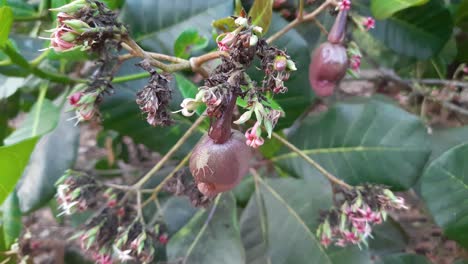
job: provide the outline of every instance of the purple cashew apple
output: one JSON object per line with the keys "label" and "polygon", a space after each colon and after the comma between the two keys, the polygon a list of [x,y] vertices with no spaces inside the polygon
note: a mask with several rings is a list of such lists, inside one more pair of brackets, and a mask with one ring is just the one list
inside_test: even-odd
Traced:
{"label": "purple cashew apple", "polygon": [[231,96],[230,100],[221,117],[215,121],[207,135],[203,136],[197,145],[196,145],[190,158],[190,170],[196,182],[200,192],[209,197],[214,197],[219,193],[228,191],[234,188],[247,173],[249,168],[249,163],[251,159],[251,150],[245,143],[245,137],[241,132],[231,129],[232,118],[232,114],[236,101],[237,96]]}
{"label": "purple cashew apple", "polygon": [[336,86],[345,75],[349,63],[346,49],[342,43],[344,39],[347,15],[347,10],[342,10],[338,15],[332,28],[328,36],[328,42],[323,43],[314,51],[309,68],[309,80],[312,88],[318,96],[326,97],[332,95]]}

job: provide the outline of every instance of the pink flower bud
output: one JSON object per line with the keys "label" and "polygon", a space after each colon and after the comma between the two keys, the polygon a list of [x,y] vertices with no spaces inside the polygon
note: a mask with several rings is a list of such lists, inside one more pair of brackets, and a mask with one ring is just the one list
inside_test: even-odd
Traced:
{"label": "pink flower bud", "polygon": [[351,68],[355,71],[358,71],[361,65],[361,56],[357,55],[353,55],[351,58],[350,63]]}
{"label": "pink flower bud", "polygon": [[78,104],[83,94],[82,92],[75,92],[75,93],[71,95],[68,97],[69,103],[70,105],[76,107],[80,105]]}

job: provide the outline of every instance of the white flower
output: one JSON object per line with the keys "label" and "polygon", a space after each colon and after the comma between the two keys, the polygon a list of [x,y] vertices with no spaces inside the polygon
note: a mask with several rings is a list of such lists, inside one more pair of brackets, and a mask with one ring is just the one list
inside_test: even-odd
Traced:
{"label": "white flower", "polygon": [[78,202],[77,201],[73,202],[68,202],[64,200],[63,200],[61,205],[58,207],[63,210],[58,216],[64,215],[69,215],[73,214],[73,210],[74,206],[78,204]]}
{"label": "white flower", "polygon": [[125,250],[121,250],[114,245],[113,244],[113,249],[115,253],[116,253],[119,260],[123,262],[126,262],[134,259],[130,254],[132,250],[131,249]]}
{"label": "white flower", "polygon": [[247,18],[239,17],[234,21],[236,25],[246,27],[248,26],[248,20]]}

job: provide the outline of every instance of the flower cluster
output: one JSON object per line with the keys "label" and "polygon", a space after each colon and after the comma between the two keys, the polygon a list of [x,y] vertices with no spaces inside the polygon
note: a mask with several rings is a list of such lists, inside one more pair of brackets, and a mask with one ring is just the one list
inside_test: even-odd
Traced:
{"label": "flower cluster", "polygon": [[141,111],[147,115],[146,119],[149,124],[153,126],[161,125],[166,126],[172,124],[172,122],[168,108],[169,103],[171,98],[171,90],[168,85],[169,81],[166,77],[157,73],[151,66],[144,62],[139,64],[142,68],[146,70],[150,73],[151,77],[147,84],[141,91],[137,92],[137,97],[136,101],[139,106]]}
{"label": "flower cluster", "polygon": [[62,211],[59,215],[70,215],[78,211],[84,211],[91,208],[95,208],[98,202],[94,199],[95,193],[101,191],[102,187],[98,185],[94,179],[70,170],[69,170],[56,182],[57,192],[57,198],[59,207]]}
{"label": "flower cluster", "polygon": [[407,209],[404,202],[403,198],[395,196],[391,191],[381,186],[371,185],[357,186],[350,190],[339,190],[338,193],[342,195],[343,200],[340,206],[323,213],[321,217],[321,223],[317,230],[317,237],[320,239],[322,246],[327,247],[331,244],[343,247],[347,245],[354,244],[360,246],[362,244],[367,245],[367,240],[371,235],[373,226],[380,224],[387,219],[387,210],[400,209]]}
{"label": "flower cluster", "polygon": [[89,121],[94,117],[98,115],[97,105],[101,99],[101,90],[97,90],[90,92],[85,92],[81,90],[82,86],[79,86],[77,91],[73,92],[68,98],[68,102],[75,112],[75,117],[71,118],[77,120],[76,124],[83,121]]}
{"label": "flower cluster", "polygon": [[157,247],[166,245],[169,238],[164,226],[161,222],[150,228],[143,226],[141,217],[135,217],[137,213],[135,208],[129,205],[128,201],[124,204],[122,201],[124,194],[122,191],[111,188],[107,188],[101,183],[86,175],[77,172],[67,171],[63,177],[56,183],[57,189],[57,199],[63,214],[69,215],[79,211],[83,211],[94,208],[97,212],[72,239],[78,239],[83,250],[91,253],[95,261],[102,264],[112,263],[113,258],[124,262],[130,260],[136,261],[139,263],[149,263],[153,260]]}
{"label": "flower cluster", "polygon": [[[268,44],[261,36],[262,28],[252,25],[251,18],[241,16],[233,18],[237,29],[221,34],[217,39],[218,49],[227,53],[221,59],[221,64],[216,67],[203,86],[199,87],[199,91],[194,98],[185,98],[181,104],[182,108],[179,112],[186,116],[191,116],[199,106],[204,104],[207,108],[206,112],[209,117],[219,119],[226,109],[227,103],[231,95],[239,96],[238,100],[244,101],[246,112],[234,123],[239,124],[247,123],[255,112],[256,124],[245,132],[246,144],[254,148],[261,146],[265,142],[261,136],[263,126],[270,137],[274,127],[283,113],[277,105],[273,104],[271,99],[273,94],[288,92],[284,82],[288,80],[291,72],[296,70],[295,64],[285,52]],[[253,81],[245,71],[253,62],[256,56],[261,62],[261,69],[265,75],[260,87]]]}

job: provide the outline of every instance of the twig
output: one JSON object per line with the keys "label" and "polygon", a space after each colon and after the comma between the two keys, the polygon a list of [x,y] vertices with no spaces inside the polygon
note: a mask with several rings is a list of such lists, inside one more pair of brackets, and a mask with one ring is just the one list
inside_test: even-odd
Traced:
{"label": "twig", "polygon": [[[157,194],[161,191],[164,186],[177,172],[183,168],[189,159],[191,155],[191,152],[186,155],[172,171],[165,177],[163,181],[162,181],[152,190],[148,190],[148,192],[151,192],[151,196],[144,202],[143,201],[143,206],[147,205],[151,200],[153,200],[157,199]],[[146,190],[144,191],[141,192],[146,192]]]}
{"label": "twig", "polygon": [[273,137],[280,141],[280,142],[291,150],[296,153],[301,157],[307,162],[313,166],[327,178],[332,184],[336,184],[351,190],[352,186],[337,178],[333,175],[330,173],[319,164],[311,158],[308,156],[302,151],[285,139],[281,137],[281,136],[274,132],[272,133]]}
{"label": "twig", "polygon": [[133,185],[133,188],[137,189],[141,189],[142,186],[160,169],[185,142],[193,133],[202,122],[204,121],[205,117],[204,115],[201,115],[192,125],[186,132],[176,143],[163,157],[152,169],[141,178],[138,182]]}
{"label": "twig", "polygon": [[184,264],[187,263],[187,260],[193,250],[208,226],[209,222],[210,222],[219,203],[221,196],[221,194],[218,194],[208,216],[199,232],[198,233],[194,240],[191,244],[188,250],[183,262]]}

